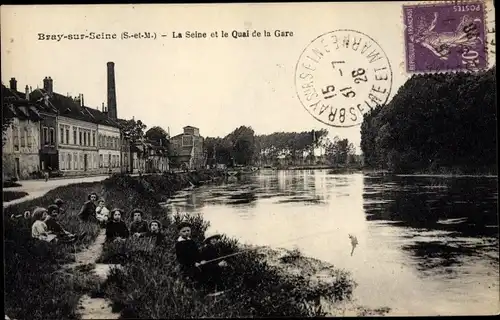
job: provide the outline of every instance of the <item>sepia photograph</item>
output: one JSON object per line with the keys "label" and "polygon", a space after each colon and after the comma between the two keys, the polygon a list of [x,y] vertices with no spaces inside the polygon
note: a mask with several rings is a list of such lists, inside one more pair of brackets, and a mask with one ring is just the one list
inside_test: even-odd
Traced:
{"label": "sepia photograph", "polygon": [[1,33],[4,316],[6,320],[347,317],[500,315],[495,5],[493,0],[437,1],[360,1],[273,3],[33,5],[1,5]]}

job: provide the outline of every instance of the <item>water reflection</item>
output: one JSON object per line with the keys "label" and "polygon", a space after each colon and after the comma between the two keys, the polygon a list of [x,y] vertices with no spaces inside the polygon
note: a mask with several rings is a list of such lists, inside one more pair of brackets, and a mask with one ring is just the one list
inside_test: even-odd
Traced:
{"label": "water reflection", "polygon": [[[327,261],[352,272],[359,286],[354,293],[361,303],[373,307],[390,306],[395,314],[412,315],[485,314],[498,312],[499,299],[498,288],[498,242],[497,179],[412,177],[348,175],[331,175],[323,171],[263,171],[258,174],[246,176],[215,186],[204,186],[186,194],[180,193],[169,204],[181,207],[183,211],[203,214],[215,231],[223,232],[244,242],[290,248],[298,248],[307,255]],[[360,242],[352,258],[350,256],[349,232],[355,234]]]}

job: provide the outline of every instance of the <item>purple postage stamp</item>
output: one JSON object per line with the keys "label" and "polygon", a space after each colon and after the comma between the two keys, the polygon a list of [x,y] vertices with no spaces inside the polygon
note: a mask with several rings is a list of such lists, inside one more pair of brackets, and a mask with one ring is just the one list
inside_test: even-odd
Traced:
{"label": "purple postage stamp", "polygon": [[406,70],[410,73],[446,71],[478,71],[488,67],[487,59],[485,15],[485,10],[483,1],[467,2],[456,1],[452,3],[444,3],[407,5],[403,5],[403,12],[405,28]]}

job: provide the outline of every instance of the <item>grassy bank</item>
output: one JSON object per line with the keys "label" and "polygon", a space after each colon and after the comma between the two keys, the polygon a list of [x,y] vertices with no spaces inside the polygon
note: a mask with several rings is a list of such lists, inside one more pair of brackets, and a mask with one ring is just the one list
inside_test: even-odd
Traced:
{"label": "grassy bank", "polygon": [[99,228],[93,224],[80,222],[76,215],[89,193],[94,191],[100,194],[102,190],[100,183],[83,183],[58,188],[49,192],[43,197],[4,208],[4,245],[5,269],[4,273],[5,279],[5,312],[9,317],[17,319],[77,319],[75,312],[80,294],[75,286],[80,280],[78,275],[71,277],[58,272],[62,264],[73,261],[74,246],[62,244],[51,244],[31,239],[31,227],[32,221],[22,218],[12,219],[10,215],[21,215],[27,210],[32,210],[37,206],[48,207],[57,197],[65,200],[66,213],[61,219],[61,223],[66,230],[79,234],[86,231],[87,235],[76,243],[77,249],[88,244],[93,241],[99,232]]}
{"label": "grassy bank", "polygon": [[[340,301],[350,299],[355,284],[347,272],[337,272],[337,277],[328,282],[311,286],[310,279],[300,274],[289,274],[270,264],[257,251],[249,251],[228,260],[230,267],[225,276],[232,290],[217,299],[205,297],[192,288],[192,284],[181,280],[174,252],[174,247],[177,236],[177,225],[181,219],[188,219],[193,225],[193,237],[197,242],[203,239],[208,223],[199,216],[188,216],[176,215],[167,217],[164,210],[157,202],[167,198],[175,191],[211,178],[209,173],[192,173],[183,175],[145,176],[141,178],[133,178],[129,176],[115,176],[103,182],[105,192],[109,203],[114,198],[120,199],[122,207],[128,211],[135,207],[144,209],[147,219],[156,218],[163,222],[166,239],[166,248],[153,248],[149,243],[129,239],[125,243],[105,245],[102,257],[98,262],[107,263],[121,263],[124,267],[120,270],[113,270],[104,286],[105,296],[113,302],[116,311],[120,311],[123,318],[136,318],[249,317],[286,316],[315,316],[324,314],[320,307],[319,300]],[[241,250],[236,240],[225,238],[223,242],[223,253],[229,254]],[[130,222],[130,217],[125,218]]]}
{"label": "grassy bank", "polygon": [[22,198],[28,195],[28,193],[21,191],[5,191],[4,189],[3,194],[3,201],[6,202],[12,201],[17,199]]}

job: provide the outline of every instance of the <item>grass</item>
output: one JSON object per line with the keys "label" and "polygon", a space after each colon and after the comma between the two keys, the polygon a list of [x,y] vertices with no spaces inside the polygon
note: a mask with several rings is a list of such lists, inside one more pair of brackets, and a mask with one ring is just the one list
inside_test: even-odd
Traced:
{"label": "grass", "polygon": [[5,191],[4,189],[3,194],[3,201],[6,202],[12,201],[17,199],[22,198],[28,195],[28,193],[21,191]]}
{"label": "grass", "polygon": [[82,183],[63,187],[60,187],[49,192],[43,197],[4,208],[4,224],[5,290],[5,314],[12,318],[19,319],[78,319],[75,313],[80,293],[75,288],[75,278],[61,272],[61,265],[74,260],[74,246],[65,244],[53,244],[31,239],[31,227],[32,221],[23,218],[11,219],[11,215],[23,214],[27,210],[31,211],[37,206],[48,207],[57,197],[65,200],[66,212],[60,221],[64,228],[70,232],[78,234],[86,231],[87,235],[76,243],[78,249],[94,241],[100,229],[94,224],[78,221],[77,213],[89,193],[93,191],[101,194],[102,190],[99,183]]}
{"label": "grass", "polygon": [[21,187],[22,185],[14,181],[7,180],[9,181],[3,181],[3,188],[4,188]]}
{"label": "grass", "polygon": [[[333,301],[350,300],[355,283],[347,272],[338,272],[339,276],[334,282],[312,287],[305,277],[285,274],[265,262],[257,252],[249,251],[229,259],[230,269],[225,273],[225,278],[232,290],[216,300],[204,296],[194,289],[192,283],[182,280],[174,252],[177,230],[176,226],[181,219],[187,219],[193,224],[193,239],[198,242],[202,240],[209,224],[199,216],[190,216],[178,214],[166,218],[165,211],[156,203],[163,195],[158,193],[170,192],[187,182],[184,176],[176,178],[165,176],[147,176],[140,179],[128,177],[114,177],[105,183],[107,192],[117,192],[125,195],[123,205],[128,208],[139,207],[146,212],[146,219],[161,218],[167,242],[165,248],[154,248],[149,243],[131,240],[116,244],[106,244],[100,260],[101,263],[121,263],[124,268],[113,270],[102,288],[107,298],[111,300],[115,311],[120,311],[122,318],[166,318],[223,317],[316,316],[325,315],[316,305],[321,298]],[[240,247],[237,241],[225,237],[222,242],[224,253],[229,254],[238,251]],[[200,176],[194,175],[187,178],[197,180]]]}

